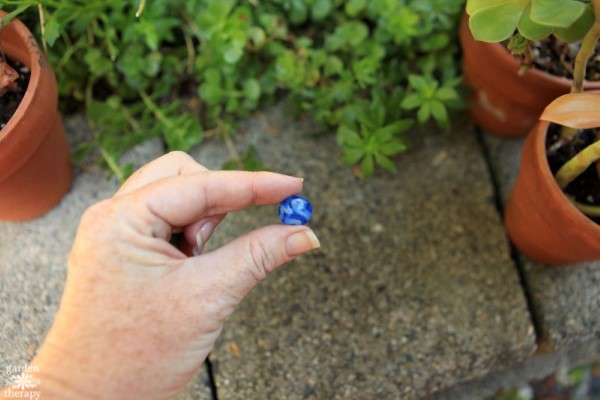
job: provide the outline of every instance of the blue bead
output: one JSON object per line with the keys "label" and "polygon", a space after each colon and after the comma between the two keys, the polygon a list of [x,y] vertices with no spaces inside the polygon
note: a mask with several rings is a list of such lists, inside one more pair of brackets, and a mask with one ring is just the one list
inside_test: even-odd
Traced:
{"label": "blue bead", "polygon": [[298,195],[294,195],[287,198],[280,203],[278,211],[279,218],[283,224],[290,225],[303,225],[309,222],[312,215],[312,205],[305,197]]}

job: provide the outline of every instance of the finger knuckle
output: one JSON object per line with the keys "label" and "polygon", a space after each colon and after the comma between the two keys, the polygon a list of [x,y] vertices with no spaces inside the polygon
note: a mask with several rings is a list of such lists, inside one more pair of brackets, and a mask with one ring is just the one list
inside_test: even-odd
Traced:
{"label": "finger knuckle", "polygon": [[91,258],[99,246],[106,241],[106,235],[105,233],[111,207],[109,200],[105,200],[89,207],[83,214],[80,220],[78,229],[74,244],[69,256],[69,264],[79,264],[79,262],[87,258]]}
{"label": "finger knuckle", "polygon": [[257,282],[264,280],[266,276],[274,267],[274,259],[265,242],[259,238],[253,238],[248,242],[249,249],[248,254],[250,255],[249,266],[249,272]]}
{"label": "finger knuckle", "polygon": [[185,161],[192,160],[192,157],[188,154],[182,151],[175,150],[168,153],[167,156],[168,157],[176,161]]}
{"label": "finger knuckle", "polygon": [[84,213],[80,221],[80,226],[84,228],[90,228],[97,227],[103,224],[104,221],[106,221],[107,217],[110,213],[110,200],[104,200],[89,207]]}

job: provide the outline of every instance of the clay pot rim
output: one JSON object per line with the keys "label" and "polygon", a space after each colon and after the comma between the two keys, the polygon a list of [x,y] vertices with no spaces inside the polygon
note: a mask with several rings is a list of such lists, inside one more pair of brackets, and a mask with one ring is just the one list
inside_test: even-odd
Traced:
{"label": "clay pot rim", "polygon": [[[520,66],[519,62],[509,53],[508,49],[499,43],[475,40],[468,25],[469,17],[465,11],[461,20],[461,25],[462,29],[459,29],[459,34],[464,44],[473,47],[487,46],[488,50],[501,63],[507,68],[518,70]],[[542,80],[550,81],[558,85],[566,86],[570,88],[572,83],[572,79],[555,75],[533,67],[527,70],[526,75]],[[586,80],[584,84],[587,89],[600,89],[600,81],[588,81]]]}
{"label": "clay pot rim", "polygon": [[[37,60],[44,59],[37,44],[35,45],[28,45],[28,54],[29,60],[24,60],[18,59],[18,61],[24,64],[30,70],[30,76],[27,88],[21,102],[11,118],[0,132],[0,141],[9,140],[10,136],[16,131],[16,126],[21,118],[25,117],[30,106],[34,98],[37,94],[37,90],[44,71],[41,69]],[[14,29],[18,35],[25,41],[35,40],[27,27],[19,20],[15,18],[3,29]],[[5,52],[8,57],[17,58],[8,48]],[[0,9],[0,17],[4,17],[7,13]]]}
{"label": "clay pot rim", "polygon": [[[0,182],[6,179],[21,168],[30,158],[45,139],[50,131],[52,121],[59,116],[58,111],[58,89],[54,74],[48,62],[39,47],[33,35],[21,21],[14,19],[0,33],[3,43],[3,48],[7,55],[24,63],[30,70],[30,81],[22,99],[14,114],[0,133],[0,145],[3,149],[0,153]],[[0,17],[5,16],[6,12],[0,10]]]}
{"label": "clay pot rim", "polygon": [[552,173],[548,164],[545,144],[548,130],[551,122],[539,120],[531,133],[534,137],[535,141],[533,146],[535,166],[539,172],[540,176],[547,184],[554,201],[564,204],[565,213],[568,213],[568,218],[591,235],[595,235],[600,237],[600,226],[590,219],[572,204],[563,191],[558,185]]}

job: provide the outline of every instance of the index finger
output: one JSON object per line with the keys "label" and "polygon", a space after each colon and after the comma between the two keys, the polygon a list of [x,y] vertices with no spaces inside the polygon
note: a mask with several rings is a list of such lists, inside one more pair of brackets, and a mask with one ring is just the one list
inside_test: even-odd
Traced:
{"label": "index finger", "polygon": [[207,171],[196,173],[166,178],[147,185],[121,198],[122,201],[134,202],[129,206],[145,214],[143,220],[153,223],[165,222],[171,226],[184,226],[199,220],[204,217],[222,214],[243,209],[253,205],[275,204],[292,195],[301,192],[303,179],[270,172],[217,171]]}
{"label": "index finger", "polygon": [[196,162],[191,156],[183,152],[175,151],[164,155],[146,164],[133,173],[115,194],[114,196],[120,196],[131,192],[141,187],[154,181],[168,177],[206,171],[208,169]]}

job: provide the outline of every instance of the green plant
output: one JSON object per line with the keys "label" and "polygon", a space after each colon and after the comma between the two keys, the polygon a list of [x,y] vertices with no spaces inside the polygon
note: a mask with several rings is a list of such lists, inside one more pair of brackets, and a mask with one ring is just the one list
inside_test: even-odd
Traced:
{"label": "green plant", "polygon": [[[600,106],[599,96],[583,93],[583,87],[587,62],[593,53],[600,38],[600,0],[583,1],[573,0],[499,0],[495,1],[467,0],[467,12],[470,16],[469,25],[474,37],[480,40],[495,42],[505,40],[514,34],[519,35],[528,40],[539,40],[551,34],[565,41],[573,41],[582,40],[574,63],[571,93],[557,99],[546,108],[540,119],[563,125],[559,142],[550,150],[554,151],[576,139],[578,129],[596,128],[600,126],[600,121],[597,117],[597,111]],[[597,140],[582,150],[568,161],[557,171],[555,178],[560,188],[564,190],[567,186],[600,158],[600,141]],[[573,203],[585,214],[596,217],[600,216],[600,206],[593,206],[579,203],[572,199]]]}
{"label": "green plant", "polygon": [[404,98],[400,105],[402,109],[409,110],[417,109],[417,118],[419,122],[424,123],[432,116],[439,125],[449,128],[449,124],[447,108],[452,108],[461,100],[456,88],[460,83],[460,79],[454,79],[447,81],[441,88],[438,81],[434,78],[415,75],[409,75],[410,86],[415,90],[415,93],[409,95]]}
{"label": "green plant", "polygon": [[536,41],[553,34],[563,41],[573,42],[581,39],[590,28],[594,21],[594,13],[588,1],[584,0],[468,0],[466,10],[469,17],[469,27],[475,39],[488,42],[501,42],[511,37],[516,33],[529,40]]}
{"label": "green plant", "polygon": [[404,151],[407,147],[406,142],[397,135],[412,126],[413,121],[409,119],[400,119],[386,124],[386,112],[385,108],[378,99],[370,103],[363,102],[355,105],[355,119],[345,121],[338,130],[337,139],[344,149],[344,154],[342,160],[345,164],[355,164],[360,161],[362,176],[366,178],[373,174],[375,163],[380,166],[392,172],[396,172],[396,166],[388,157]]}
{"label": "green plant", "polygon": [[[338,131],[355,123],[362,138],[381,137],[376,132],[385,125],[358,123],[352,114],[366,104],[379,108],[387,124],[416,117],[422,122],[432,119],[444,127],[448,125],[447,110],[462,107],[462,101],[456,91],[459,76],[455,35],[457,21],[465,0],[187,0],[156,0],[125,2],[118,0],[4,0],[5,7],[11,11],[10,18],[19,15],[33,28],[36,24],[58,78],[63,105],[83,105],[94,133],[93,142],[84,144],[75,154],[79,160],[94,154],[123,180],[131,169],[118,163],[123,150],[150,137],[161,137],[169,149],[187,150],[201,141],[204,136],[214,135],[227,139],[231,118],[244,116],[287,93],[290,104],[299,112],[309,112],[327,130]],[[388,146],[375,152],[365,145],[365,159],[393,170],[386,158],[404,150],[400,145]],[[338,139],[347,162],[349,153],[356,152],[356,143]],[[397,129],[383,143],[401,143],[401,129]],[[244,159],[230,146],[236,167]],[[370,175],[369,161],[364,161],[363,175]],[[413,102],[402,102],[408,96]]]}

